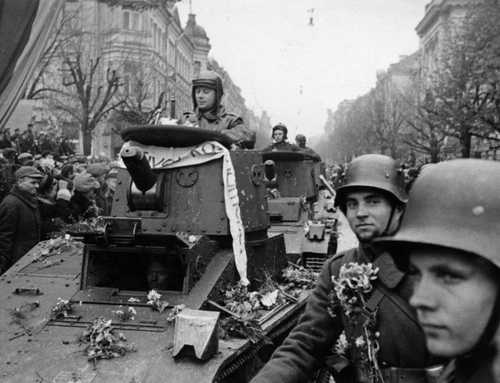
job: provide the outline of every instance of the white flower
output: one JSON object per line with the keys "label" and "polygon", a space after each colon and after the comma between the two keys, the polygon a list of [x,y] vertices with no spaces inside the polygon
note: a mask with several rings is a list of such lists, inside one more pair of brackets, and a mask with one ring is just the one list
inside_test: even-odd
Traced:
{"label": "white flower", "polygon": [[355,343],[356,347],[359,347],[357,348],[363,347],[366,343],[363,337],[361,336],[359,336],[359,337],[355,339]]}
{"label": "white flower", "polygon": [[131,315],[135,315],[137,314],[136,310],[132,307],[128,307],[128,310]]}
{"label": "white flower", "polygon": [[152,304],[160,300],[161,296],[157,291],[153,289],[153,290],[150,291],[147,296],[148,301],[147,304]]}
{"label": "white flower", "polygon": [[343,331],[339,336],[334,347],[335,352],[339,355],[345,355],[346,352],[349,347],[349,343],[348,343],[345,331]]}

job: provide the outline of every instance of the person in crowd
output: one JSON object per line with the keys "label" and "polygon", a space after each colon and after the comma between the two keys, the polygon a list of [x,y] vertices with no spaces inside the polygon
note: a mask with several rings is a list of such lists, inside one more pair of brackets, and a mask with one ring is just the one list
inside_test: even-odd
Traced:
{"label": "person in crowd", "polygon": [[21,136],[20,130],[19,128],[15,128],[11,138],[12,146],[16,151],[16,152],[21,153],[19,144]]}
{"label": "person in crowd", "polygon": [[15,149],[11,148],[7,148],[2,150],[3,163],[0,166],[0,203],[7,194],[15,183],[16,178],[15,176],[15,172],[18,168],[16,161],[16,153]]}
{"label": "person in crowd", "polygon": [[27,130],[26,130],[22,133],[20,138],[19,141],[19,152],[34,153],[35,151],[35,139],[31,124],[29,124]]}
{"label": "person in crowd", "polygon": [[215,71],[202,71],[198,77],[192,81],[192,98],[194,107],[194,111],[184,113],[183,124],[192,125],[205,129],[217,131],[230,138],[234,146],[250,149],[254,147],[256,138],[256,133],[247,127],[241,117],[231,113],[227,112],[221,102],[223,94],[223,86],[221,77]]}
{"label": "person in crowd", "polygon": [[307,140],[305,135],[301,134],[297,134],[295,138],[296,145],[298,146],[300,151],[309,155],[316,160],[321,161],[321,157],[312,149],[306,146],[306,142]]}
{"label": "person in crowd", "polygon": [[70,201],[73,217],[78,220],[93,218],[97,217],[99,214],[98,208],[95,200],[97,191],[99,190],[100,186],[99,182],[91,175],[85,172],[76,175],[73,181],[74,187],[74,193]]}
{"label": "person in crowd", "polygon": [[106,176],[110,169],[108,165],[104,163],[100,162],[87,165],[87,172],[90,174],[99,182],[100,186],[96,193],[95,199],[97,206],[100,210],[101,214],[106,216],[111,213],[111,205],[106,197],[108,194],[108,185],[105,181]]}
{"label": "person in crowd", "polygon": [[60,173],[61,178],[69,182],[70,181],[74,178],[75,174],[74,173],[74,167],[72,164],[66,163],[68,164],[64,164],[61,169],[61,175]]}
{"label": "person in crowd", "polygon": [[67,188],[68,184],[63,181],[59,181],[59,189],[57,192],[55,202],[55,214],[56,218],[60,219],[64,224],[74,223],[75,221],[72,210],[70,200],[71,202],[72,195],[71,191]]}
{"label": "person in crowd", "polygon": [[51,233],[56,232],[59,226],[55,222],[56,216],[55,201],[57,193],[58,183],[50,173],[46,173],[41,180],[37,196],[42,225],[41,234],[44,239]]}
{"label": "person in crowd", "polygon": [[0,274],[2,274],[35,245],[41,240],[41,223],[40,212],[36,196],[40,181],[44,177],[37,169],[31,166],[22,166],[16,172],[16,183],[10,192],[0,204]]}
{"label": "person in crowd", "polygon": [[38,148],[40,152],[40,153],[44,154],[45,153],[56,154],[58,151],[58,146],[54,138],[50,135],[44,132],[41,132],[38,139]]}
{"label": "person in crowd", "polygon": [[[398,269],[389,254],[376,252],[371,243],[377,238],[393,234],[397,231],[407,200],[402,174],[398,171],[400,165],[391,158],[383,155],[370,154],[357,157],[349,164],[343,186],[337,190],[336,204],[345,215],[360,244],[358,247],[336,255],[325,263],[314,290],[310,296],[304,313],[298,323],[272,357],[252,381],[252,383],[291,383],[308,382],[325,361],[337,383],[381,381],[400,382],[391,378],[405,375],[405,382],[423,382],[427,374],[426,368],[434,363],[426,348],[424,335],[414,312],[406,301],[411,290],[411,282],[409,276]],[[367,293],[365,303],[359,310],[367,317],[351,319],[347,304],[341,305],[342,290],[335,289],[345,271],[351,268],[360,268],[362,263],[379,271],[374,278],[372,274],[363,276],[374,282]],[[354,323],[364,323],[369,320],[365,328]]]}
{"label": "person in crowd", "polygon": [[288,143],[288,129],[283,123],[279,123],[272,128],[272,144],[262,150],[265,151],[274,151],[278,150],[295,151],[299,151],[299,148],[295,145]]}
{"label": "person in crowd", "polygon": [[59,144],[59,149],[58,151],[60,156],[70,156],[75,154],[73,146],[70,141],[69,138],[63,135]]}
{"label": "person in crowd", "polygon": [[500,162],[470,159],[461,159],[438,163],[424,169],[416,180],[410,192],[410,201],[399,232],[391,238],[382,238],[376,243],[383,249],[390,250],[396,261],[413,275],[415,281],[413,293],[409,302],[416,310],[425,335],[428,349],[434,355],[452,360],[445,369],[439,380],[444,383],[495,382],[492,367],[495,355],[495,334],[499,331],[500,317],[500,219],[500,194],[498,190],[500,175]]}
{"label": "person in crowd", "polygon": [[11,140],[10,131],[7,129],[5,129],[0,135],[0,150],[2,149],[11,148],[13,147],[12,138]]}

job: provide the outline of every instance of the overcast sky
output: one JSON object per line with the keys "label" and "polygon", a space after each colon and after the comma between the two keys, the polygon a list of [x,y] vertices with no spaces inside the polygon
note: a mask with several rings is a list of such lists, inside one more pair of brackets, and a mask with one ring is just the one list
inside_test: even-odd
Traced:
{"label": "overcast sky", "polygon": [[[259,114],[263,110],[267,110],[273,123],[282,121],[289,126],[292,134],[301,133],[316,135],[321,133],[327,116],[326,108],[334,109],[341,100],[354,98],[365,93],[375,84],[376,72],[399,60],[400,55],[410,54],[417,50],[419,42],[414,28],[424,15],[424,6],[430,0],[192,0],[192,10],[197,16],[197,22],[206,29],[212,48],[210,53],[229,73],[242,92],[248,106]],[[178,5],[184,26],[189,12],[189,0],[182,0]],[[309,25],[310,11],[313,7],[313,26]]]}

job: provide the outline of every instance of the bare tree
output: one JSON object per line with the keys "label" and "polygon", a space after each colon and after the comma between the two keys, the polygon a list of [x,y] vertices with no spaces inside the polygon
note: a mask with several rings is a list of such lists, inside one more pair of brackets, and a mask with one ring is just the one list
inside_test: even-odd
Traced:
{"label": "bare tree", "polygon": [[[421,101],[418,100],[418,96],[410,101],[407,99],[411,108],[409,108],[409,114],[407,117],[406,122],[410,128],[403,134],[403,142],[415,151],[430,156],[431,162],[435,163],[439,161],[441,156],[442,151],[447,139],[450,135],[446,129],[442,124],[440,118],[429,105],[435,103],[430,98],[430,94]],[[411,105],[412,100],[417,102]]]}
{"label": "bare tree", "polygon": [[77,15],[73,12],[65,10],[58,15],[58,20],[52,32],[51,37],[43,53],[39,64],[35,71],[32,79],[25,93],[24,99],[44,99],[52,89],[51,85],[47,85],[47,81],[44,81],[49,72],[57,66],[59,57],[59,49],[71,40],[77,37],[81,33],[71,29],[71,25],[75,22]]}
{"label": "bare tree", "polygon": [[98,77],[102,68],[101,57],[83,59],[84,52],[70,53],[60,48],[63,61],[62,73],[63,71],[62,89],[50,89],[56,96],[51,98],[52,105],[57,109],[65,112],[78,122],[82,133],[84,154],[88,156],[91,152],[92,133],[100,122],[107,116],[109,112],[118,108],[124,102],[120,100],[116,101],[115,96],[121,85],[120,77],[116,71],[108,67],[103,81]]}

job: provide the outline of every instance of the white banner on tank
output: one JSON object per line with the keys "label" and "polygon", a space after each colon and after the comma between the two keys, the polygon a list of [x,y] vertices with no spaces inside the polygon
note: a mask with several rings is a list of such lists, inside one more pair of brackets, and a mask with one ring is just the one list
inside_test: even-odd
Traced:
{"label": "white banner on tank", "polygon": [[[244,227],[242,222],[234,168],[231,159],[230,152],[221,144],[215,141],[208,141],[198,145],[189,147],[181,147],[169,148],[149,145],[145,145],[132,141],[126,141],[121,149],[132,146],[140,148],[146,156],[152,169],[168,169],[198,165],[207,162],[222,158],[222,175],[224,186],[225,209],[228,217],[236,268],[239,274],[241,283],[245,286],[249,284],[247,276],[247,257],[245,245],[245,238]],[[124,168],[126,167],[120,159],[120,166]]]}

